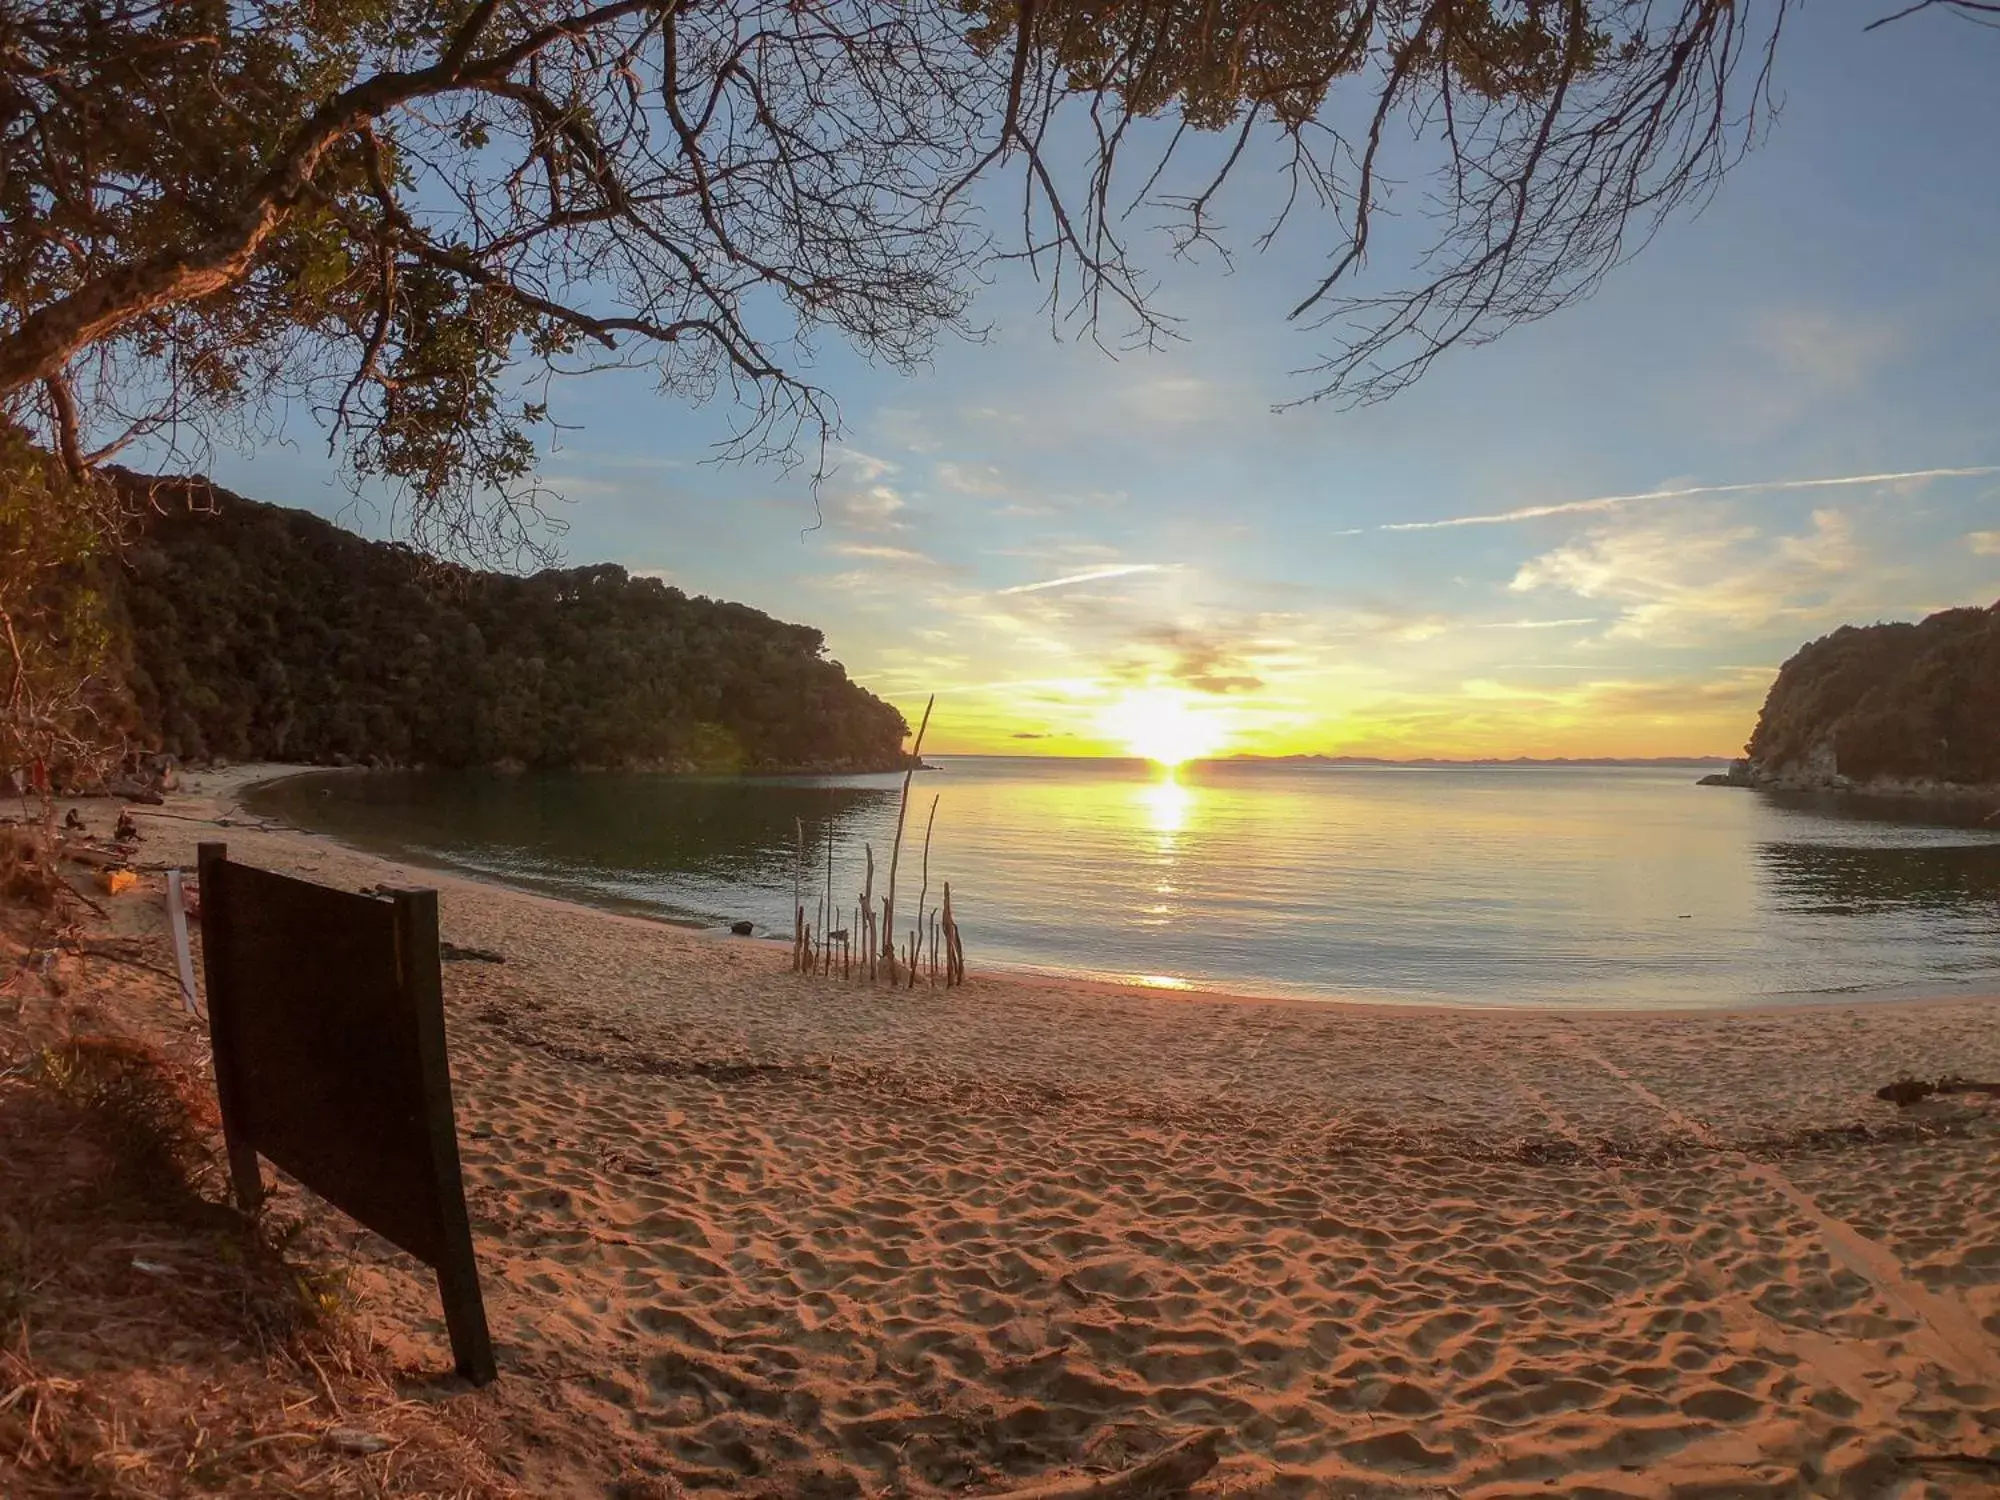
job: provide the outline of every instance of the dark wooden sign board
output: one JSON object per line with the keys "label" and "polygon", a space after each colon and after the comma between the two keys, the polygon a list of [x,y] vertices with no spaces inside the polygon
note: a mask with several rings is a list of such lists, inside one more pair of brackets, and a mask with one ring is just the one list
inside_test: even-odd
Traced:
{"label": "dark wooden sign board", "polygon": [[458,1371],[477,1384],[496,1375],[464,1199],[444,1036],[436,891],[400,890],[386,899],[355,894],[231,862],[220,842],[199,845],[203,952],[214,1063],[232,1179],[240,1206],[253,1212],[261,1200],[259,1153],[363,1224],[435,1268]]}

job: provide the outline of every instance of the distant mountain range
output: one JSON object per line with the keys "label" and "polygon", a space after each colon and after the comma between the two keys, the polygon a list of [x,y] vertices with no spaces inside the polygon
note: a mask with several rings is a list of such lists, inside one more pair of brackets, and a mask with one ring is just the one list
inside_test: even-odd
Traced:
{"label": "distant mountain range", "polygon": [[1730,765],[1729,757],[1661,757],[1639,758],[1598,757],[1576,758],[1535,758],[1531,757],[1462,759],[1426,758],[1393,759],[1380,757],[1313,754],[1270,756],[1240,754],[1225,758],[1229,762],[1340,766],[1373,766],[1427,768],[1564,767],[1641,767],[1696,768]]}

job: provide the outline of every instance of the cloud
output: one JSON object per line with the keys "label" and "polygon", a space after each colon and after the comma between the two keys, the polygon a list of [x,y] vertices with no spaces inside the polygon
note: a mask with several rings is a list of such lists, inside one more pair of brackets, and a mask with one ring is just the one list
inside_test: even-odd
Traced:
{"label": "cloud", "polygon": [[832,452],[834,462],[829,471],[829,476],[837,476],[853,485],[865,487],[883,478],[897,473],[899,466],[893,462],[850,447],[839,447]]}
{"label": "cloud", "polygon": [[1878,609],[1883,589],[1902,573],[1874,562],[1855,534],[1851,518],[1834,510],[1816,510],[1806,533],[1771,538],[1750,525],[1728,525],[1714,508],[1698,513],[1601,528],[1522,564],[1509,586],[1515,594],[1551,590],[1618,605],[1621,611],[1605,638],[1676,644],[1706,643],[1725,631],[1755,631],[1786,621],[1833,619]]}
{"label": "cloud", "polygon": [[946,488],[964,494],[980,496],[1001,496],[1010,493],[1003,473],[991,464],[969,464],[943,460],[934,465],[933,473],[937,483]]}
{"label": "cloud", "polygon": [[891,545],[847,542],[836,542],[830,547],[830,551],[841,556],[869,559],[896,563],[929,564],[932,560],[921,552]]}
{"label": "cloud", "polygon": [[546,473],[541,476],[542,483],[565,500],[574,501],[624,496],[631,492],[632,484],[628,481],[568,473]]}
{"label": "cloud", "polygon": [[1731,753],[1753,721],[1776,669],[1719,667],[1702,673],[1638,678],[1614,671],[1582,681],[1505,684],[1483,675],[1427,689],[1400,688],[1350,699],[1344,719],[1330,724],[1320,737],[1323,748],[1356,753],[1399,755],[1638,755]]}
{"label": "cloud", "polygon": [[1450,616],[1434,611],[1414,610],[1392,605],[1377,605],[1346,610],[1327,617],[1328,633],[1331,638],[1355,637],[1413,643],[1420,643],[1445,634],[1456,623]]}
{"label": "cloud", "polygon": [[1753,493],[1780,492],[2000,474],[2000,466],[1977,466],[1805,479],[1783,479],[1734,484],[1670,488],[1519,508],[1503,512],[1479,514],[1432,520],[1383,524],[1372,529],[1383,532],[1413,532],[1469,526],[1507,524],[1553,516],[1605,512],[1638,502]]}
{"label": "cloud", "polygon": [[886,407],[878,410],[872,427],[876,435],[909,452],[924,454],[936,451],[941,445],[930,429],[927,413],[915,409],[899,407]]}
{"label": "cloud", "polygon": [[1529,630],[1587,626],[1601,623],[1600,617],[1576,617],[1560,619],[1534,619],[1480,622],[1480,627],[1487,629],[1508,629]]}
{"label": "cloud", "polygon": [[1036,582],[1008,587],[993,591],[999,595],[1020,595],[1138,574],[1168,571],[1175,565],[1167,564],[1142,563],[1110,566]]}
{"label": "cloud", "polygon": [[1115,674],[1128,680],[1166,678],[1195,691],[1215,695],[1257,691],[1265,684],[1245,646],[1232,639],[1233,633],[1182,626],[1160,626],[1143,633],[1144,642],[1167,653],[1165,662],[1143,660],[1114,667]]}
{"label": "cloud", "polygon": [[820,504],[825,517],[832,523],[856,531],[873,533],[905,530],[908,524],[899,515],[907,507],[900,493],[887,484],[872,483],[858,489],[830,489],[822,492]]}
{"label": "cloud", "polygon": [[1620,680],[1591,683],[1585,691],[1592,710],[1616,718],[1669,719],[1688,716],[1719,708],[1737,711],[1747,727],[1766,696],[1776,668],[1723,668],[1717,677],[1692,679]]}
{"label": "cloud", "polygon": [[1895,327],[1859,319],[1845,312],[1837,316],[1821,310],[1793,309],[1766,313],[1756,320],[1752,334],[1752,345],[1776,368],[1789,387],[1805,386],[1814,395],[1862,389],[1876,366],[1896,352],[1903,339]]}
{"label": "cloud", "polygon": [[1148,421],[1181,425],[1218,415],[1218,409],[1224,402],[1223,390],[1214,382],[1200,377],[1173,376],[1157,378],[1115,388],[1119,404],[1133,416]]}
{"label": "cloud", "polygon": [[2000,530],[1968,533],[1967,540],[1973,553],[1984,556],[2000,556]]}

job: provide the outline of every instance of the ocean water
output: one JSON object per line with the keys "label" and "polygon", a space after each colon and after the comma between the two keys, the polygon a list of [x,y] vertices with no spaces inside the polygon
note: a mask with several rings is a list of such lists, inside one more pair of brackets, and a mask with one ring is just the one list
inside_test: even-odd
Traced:
{"label": "ocean water", "polygon": [[[949,879],[971,966],[1008,966],[1176,988],[1480,1005],[1675,1007],[2000,990],[2000,825],[1961,811],[1697,786],[1689,769],[1341,767],[1230,763],[1185,766],[1172,776],[1138,762],[944,756],[914,780],[898,885],[903,925],[917,908],[925,828],[935,801],[926,904],[934,907]],[[742,918],[789,940],[796,880],[811,911],[825,885],[830,840],[837,900],[852,911],[868,843],[884,889],[900,776],[749,779],[401,772],[300,776],[253,792],[256,810],[370,848],[596,903],[714,927]]]}

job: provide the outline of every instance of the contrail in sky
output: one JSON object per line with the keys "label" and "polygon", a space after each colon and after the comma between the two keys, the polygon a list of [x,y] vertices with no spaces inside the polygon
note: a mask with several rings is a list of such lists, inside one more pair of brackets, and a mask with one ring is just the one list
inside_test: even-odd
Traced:
{"label": "contrail in sky", "polygon": [[1143,563],[1111,566],[1057,578],[1000,589],[994,592],[1001,595],[1023,594],[1135,574],[1165,570],[1170,565]]}
{"label": "contrail in sky", "polygon": [[1506,524],[1552,516],[1607,511],[1630,503],[1714,495],[1803,490],[1954,477],[1973,477],[2000,473],[2000,466],[1977,466],[1807,479],[1780,480],[1724,485],[1699,486],[1608,496],[1554,504],[1524,507],[1503,512],[1473,515],[1434,520],[1383,524],[1372,529],[1384,532],[1420,531],[1470,526]]}

